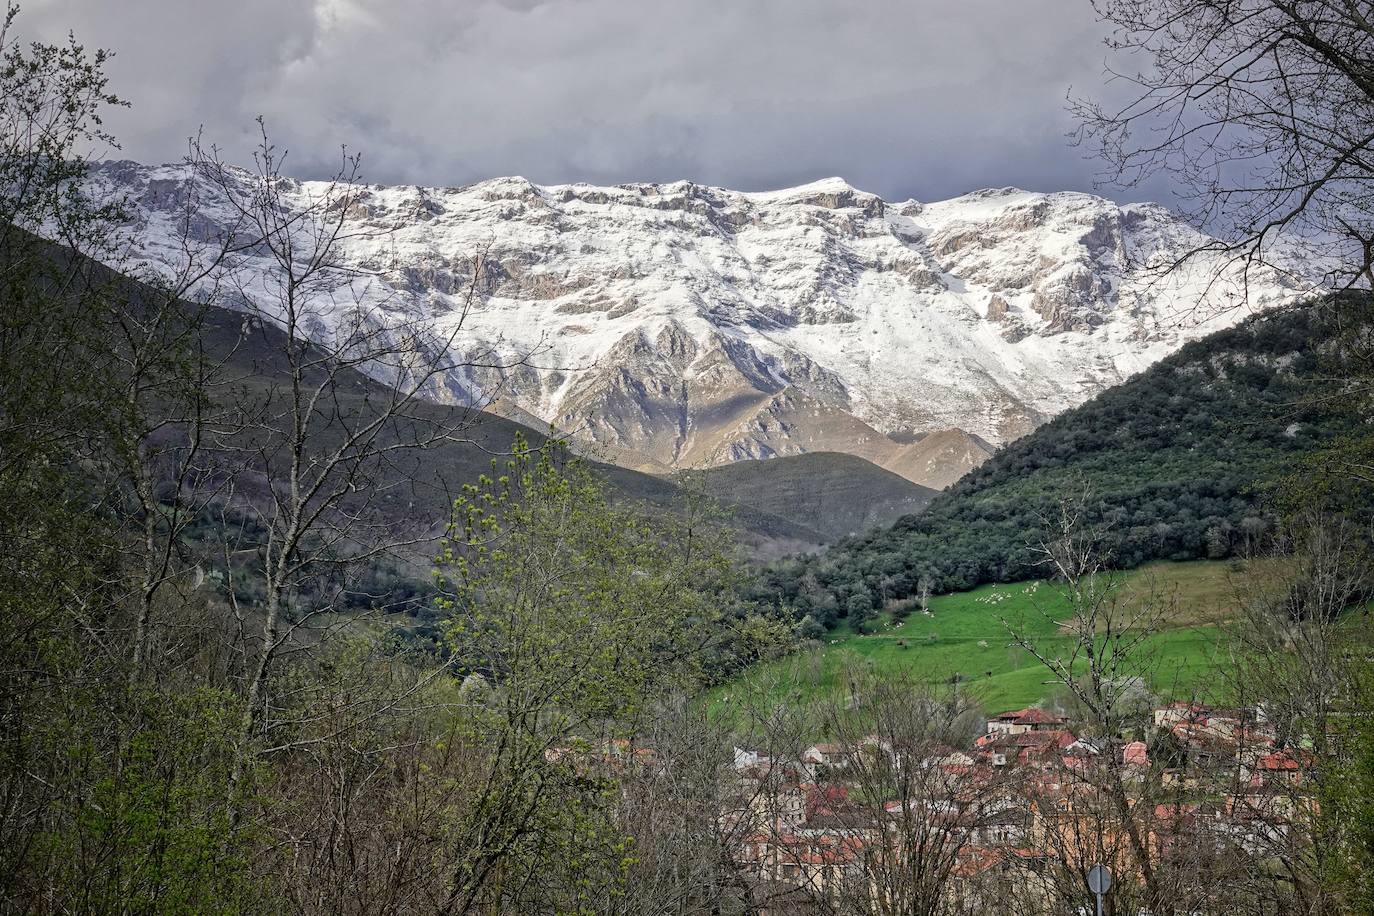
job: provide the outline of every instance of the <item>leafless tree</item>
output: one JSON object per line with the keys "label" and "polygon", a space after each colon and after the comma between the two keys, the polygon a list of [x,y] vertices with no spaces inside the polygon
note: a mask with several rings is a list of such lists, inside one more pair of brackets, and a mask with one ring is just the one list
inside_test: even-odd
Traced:
{"label": "leafless tree", "polygon": [[[357,221],[359,161],[346,153],[333,180],[302,186],[281,174],[282,159],[264,129],[252,170],[236,169],[195,139],[185,166],[186,270],[156,287],[158,306],[123,324],[127,340],[188,343],[193,377],[184,390],[131,383],[130,402],[156,400],[161,411],[150,426],[131,425],[124,440],[147,545],[134,644],[136,669],[147,654],[148,624],[157,590],[189,571],[171,557],[185,527],[210,515],[225,533],[220,565],[229,612],[229,676],[242,704],[231,783],[239,792],[262,760],[345,750],[349,734],[359,735],[359,754],[401,720],[446,666],[440,660],[425,674],[375,656],[375,665],[398,674],[341,685],[333,640],[348,644],[389,610],[386,596],[367,593],[368,572],[382,563],[414,568],[440,535],[450,501],[441,470],[427,488],[418,481],[433,450],[468,443],[474,410],[430,403],[427,395],[444,373],[475,368],[481,360],[462,359],[459,336],[476,291],[481,260],[444,333],[434,333],[426,315],[395,305],[370,271],[344,260],[349,238],[374,231]],[[319,822],[335,836],[354,836],[359,818]],[[314,848],[319,839],[289,828],[282,834],[299,849]],[[344,758],[359,766],[380,765],[370,752]],[[149,346],[130,350],[155,357],[167,348]],[[237,824],[246,812],[234,806],[230,818]],[[340,803],[363,799],[347,792]]]}
{"label": "leafless tree", "polygon": [[1071,100],[1080,124],[1077,138],[1105,160],[1105,182],[1129,188],[1158,173],[1174,179],[1189,217],[1219,234],[1220,241],[1206,243],[1197,251],[1219,251],[1249,267],[1299,249],[1318,257],[1328,283],[1335,286],[1374,286],[1374,26],[1374,6],[1365,0],[1093,0],[1093,8],[1113,30],[1107,44],[1115,54],[1108,94],[1125,101]]}
{"label": "leafless tree", "polygon": [[795,693],[795,683],[761,678],[736,705],[737,741],[748,750],[738,768],[736,802],[726,809],[749,828],[736,838],[737,862],[750,878],[754,904],[767,911],[908,916],[963,912],[956,873],[975,846],[1017,819],[1009,807],[1017,800],[1002,772],[975,765],[965,752],[978,732],[982,716],[970,698],[952,691],[942,692],[911,677],[881,678],[856,668],[845,673],[846,691],[813,704],[777,702],[777,698]]}
{"label": "leafless tree", "polygon": [[641,725],[635,744],[648,749],[638,765],[617,773],[618,790],[611,815],[620,832],[634,840],[622,890],[600,910],[608,915],[664,914],[728,916],[755,912],[755,890],[742,870],[739,856],[756,824],[744,813],[751,810],[746,802],[740,811],[731,724],[688,698],[676,696],[656,705]]}
{"label": "leafless tree", "polygon": [[827,703],[820,714],[823,728],[845,751],[845,765],[834,775],[848,787],[852,801],[838,812],[836,830],[861,844],[859,879],[839,909],[848,913],[876,913],[885,916],[934,916],[955,911],[957,868],[976,846],[1002,844],[1024,833],[1018,802],[1004,771],[970,764],[965,749],[971,747],[983,717],[972,699],[953,690],[942,693],[912,678],[877,678],[856,672],[850,676],[852,703]]}
{"label": "leafless tree", "polygon": [[[1082,750],[1041,768],[1024,786],[1027,809],[1035,814],[1038,842],[1050,856],[1043,889],[1066,904],[1084,899],[1086,870],[1094,862],[1105,862],[1119,873],[1107,903],[1110,912],[1199,913],[1314,913],[1335,911],[1336,900],[1326,880],[1336,845],[1331,826],[1321,819],[1316,789],[1344,749],[1330,737],[1349,710],[1352,666],[1360,664],[1341,616],[1368,591],[1361,541],[1348,522],[1321,521],[1304,527],[1292,550],[1248,562],[1235,586],[1241,614],[1217,663],[1229,675],[1210,692],[1227,698],[1223,709],[1174,684],[1175,703],[1157,709],[1153,723],[1123,701],[1123,689],[1144,679],[1171,689],[1150,647],[1151,636],[1178,611],[1177,603],[1153,589],[1127,591],[1106,566],[1091,534],[1082,530],[1070,505],[1042,553],[1067,604],[1068,618],[1056,620],[1054,604],[1044,608],[1059,635],[1034,639],[1023,622],[1006,621],[1014,641],[1034,656],[1068,692]],[[1125,743],[1132,733],[1138,738],[1128,756]]]}
{"label": "leafless tree", "polygon": [[[1161,800],[1158,781],[1143,784],[1122,757],[1123,736],[1136,724],[1128,695],[1156,673],[1150,641],[1177,607],[1175,602],[1154,593],[1128,598],[1122,591],[1120,575],[1112,571],[1095,533],[1082,520],[1081,503],[1064,502],[1057,518],[1045,520],[1045,530],[1052,533],[1037,549],[1050,576],[1045,586],[1051,594],[1062,594],[1068,612],[1053,602],[1037,602],[1037,613],[1058,632],[1055,638],[1035,638],[1026,621],[1003,620],[1014,644],[1029,652],[1069,694],[1076,714],[1073,725],[1095,751],[1087,765],[1065,772],[1059,786],[1069,787],[1060,800],[1069,806],[1054,813],[1057,826],[1048,836],[1061,865],[1086,892],[1087,855],[1099,855],[1109,862],[1127,864],[1140,881],[1140,904],[1166,913],[1175,899],[1153,841],[1155,804]],[[1113,908],[1129,905],[1131,882],[1123,879],[1114,890]],[[1042,811],[1054,811],[1049,798],[1034,801]]]}
{"label": "leafless tree", "polygon": [[1274,746],[1263,749],[1264,766],[1256,769],[1253,781],[1240,796],[1245,814],[1256,827],[1246,838],[1246,850],[1257,864],[1251,882],[1256,894],[1276,901],[1274,911],[1313,913],[1338,911],[1341,889],[1329,881],[1344,826],[1323,814],[1317,793],[1324,783],[1331,783],[1357,749],[1344,739],[1351,718],[1365,715],[1358,686],[1369,664],[1353,610],[1369,597],[1369,544],[1350,520],[1311,513],[1294,519],[1274,556],[1254,565],[1239,591],[1241,613],[1231,632],[1235,660],[1228,670],[1230,691],[1260,709],[1265,731],[1274,738]]}
{"label": "leafless tree", "polygon": [[197,230],[204,217],[196,181],[183,184],[174,211],[172,243],[179,249],[171,271],[161,274],[135,264],[117,252],[109,261],[131,279],[101,271],[106,280],[90,293],[99,297],[107,331],[109,365],[104,374],[119,382],[110,393],[105,435],[121,486],[113,488],[114,511],[131,521],[140,534],[131,653],[131,675],[136,681],[145,671],[155,607],[167,587],[194,588],[205,579],[205,568],[184,556],[185,533],[206,512],[211,511],[234,477],[215,456],[216,445],[241,431],[239,406],[220,395],[242,372],[236,365],[239,339],[232,333],[215,337],[219,286],[234,255],[238,226],[205,237]]}

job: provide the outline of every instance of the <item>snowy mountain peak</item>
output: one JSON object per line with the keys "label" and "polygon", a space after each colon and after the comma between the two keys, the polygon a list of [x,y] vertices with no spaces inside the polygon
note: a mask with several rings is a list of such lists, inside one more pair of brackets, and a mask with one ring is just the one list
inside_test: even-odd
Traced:
{"label": "snowy mountain peak", "polygon": [[[499,393],[511,411],[552,424],[643,467],[670,468],[821,450],[858,454],[921,483],[948,484],[953,464],[965,469],[1000,444],[1148,366],[1190,340],[1296,293],[1278,275],[1250,276],[1248,294],[1220,257],[1201,257],[1173,274],[1154,269],[1208,240],[1155,205],[1120,205],[1088,194],[985,189],[946,201],[890,203],[835,177],[769,192],[739,192],[682,181],[663,183],[541,185],[510,176],[459,188],[366,186],[357,196],[356,231],[343,241],[342,259],[376,277],[360,295],[374,309],[426,316],[436,334],[452,335],[475,270],[479,297],[456,337],[465,353],[508,357],[537,351],[536,365],[450,373],[434,396],[470,403]],[[108,161],[96,167],[92,186],[132,201],[140,256],[157,269],[175,269],[172,214],[188,174],[183,168]],[[309,181],[290,184],[286,199],[304,209],[323,187]],[[206,216],[227,224],[229,208],[209,201]]]}

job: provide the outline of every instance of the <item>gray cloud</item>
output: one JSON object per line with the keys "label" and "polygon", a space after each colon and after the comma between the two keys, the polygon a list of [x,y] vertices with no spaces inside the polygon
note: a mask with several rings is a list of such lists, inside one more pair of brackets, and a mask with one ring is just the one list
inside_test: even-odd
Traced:
{"label": "gray cloud", "polygon": [[199,125],[236,160],[248,155],[256,114],[265,115],[277,141],[291,150],[288,171],[307,176],[329,172],[342,142],[363,153],[369,180],[449,185],[516,173],[541,183],[689,179],[743,189],[767,189],[834,174],[889,198],[937,199],[987,185],[1089,189],[1095,166],[1066,144],[1068,87],[1100,88],[1104,49],[1087,0],[264,0],[40,0],[22,13],[23,30],[50,40],[72,29],[84,43],[117,51],[110,70],[114,85],[134,106],[110,119],[129,156],[146,161],[176,160]]}

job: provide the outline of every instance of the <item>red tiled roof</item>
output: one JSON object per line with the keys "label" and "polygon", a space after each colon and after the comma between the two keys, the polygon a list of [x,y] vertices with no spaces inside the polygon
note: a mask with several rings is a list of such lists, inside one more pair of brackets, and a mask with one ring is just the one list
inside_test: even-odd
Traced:
{"label": "red tiled roof", "polygon": [[842,785],[809,785],[805,787],[805,809],[808,817],[824,812],[832,812],[845,804],[848,794],[848,789]]}
{"label": "red tiled roof", "polygon": [[968,878],[1001,865],[1011,859],[1055,859],[1055,854],[1049,851],[1020,847],[1016,848],[976,846],[969,846],[959,852],[952,871],[956,876]]}
{"label": "red tiled roof", "polygon": [[1154,805],[1154,815],[1156,819],[1162,820],[1180,816],[1184,816],[1194,813],[1198,807],[1198,803],[1188,802],[1163,803]]}
{"label": "red tiled roof", "polygon": [[979,746],[995,748],[1002,747],[1047,747],[1053,745],[1064,748],[1074,744],[1077,739],[1070,731],[1060,729],[1016,734],[994,734],[978,739]]}
{"label": "red tiled roof", "polygon": [[767,841],[777,851],[779,861],[784,863],[807,864],[846,864],[855,860],[866,845],[861,839],[854,837],[817,836],[813,837],[785,834]]}
{"label": "red tiled roof", "polygon": [[1031,708],[1024,711],[1019,721],[1025,724],[1058,724],[1066,721],[1061,717],[1053,714],[1041,709],[1035,708]]}
{"label": "red tiled roof", "polygon": [[1147,745],[1141,741],[1134,741],[1125,745],[1122,750],[1122,759],[1125,764],[1145,766],[1149,764],[1149,759]]}
{"label": "red tiled roof", "polygon": [[994,721],[1009,722],[1031,725],[1052,724],[1058,724],[1066,721],[1061,717],[1038,708],[1030,707],[1024,709],[1000,714],[994,717]]}

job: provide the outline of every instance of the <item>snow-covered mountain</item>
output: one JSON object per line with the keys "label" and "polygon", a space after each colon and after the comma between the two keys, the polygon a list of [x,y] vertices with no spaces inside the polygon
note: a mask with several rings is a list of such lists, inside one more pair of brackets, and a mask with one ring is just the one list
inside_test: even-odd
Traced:
{"label": "snow-covered mountain", "polygon": [[[689,467],[821,450],[854,453],[926,486],[944,486],[984,458],[991,449],[1152,364],[1184,343],[1295,293],[1278,275],[1251,273],[1245,295],[1238,274],[1212,255],[1167,275],[1156,267],[1207,240],[1157,205],[1123,205],[1087,194],[986,190],[938,203],[888,202],[834,179],[769,193],[742,193],[690,183],[538,186],[520,178],[500,178],[461,188],[365,187],[354,206],[355,228],[340,244],[342,260],[369,278],[349,291],[371,308],[423,318],[445,340],[462,316],[457,347],[480,358],[535,354],[525,366],[450,372],[434,396],[468,403],[498,392],[508,414],[567,430],[624,463],[649,468]],[[129,199],[137,257],[158,270],[173,270],[185,253],[177,239],[177,201],[189,173],[181,167],[108,162],[96,167],[91,186]],[[209,193],[202,202],[203,236],[230,219],[224,201]],[[287,186],[286,199],[304,209],[322,188],[306,181]],[[475,270],[477,301],[463,308]],[[252,177],[235,173],[246,195]],[[250,254],[239,269],[256,269]]]}

